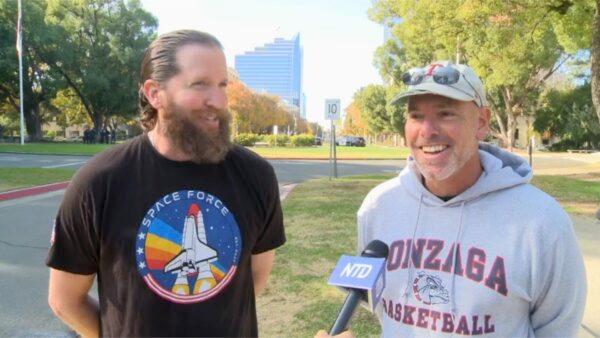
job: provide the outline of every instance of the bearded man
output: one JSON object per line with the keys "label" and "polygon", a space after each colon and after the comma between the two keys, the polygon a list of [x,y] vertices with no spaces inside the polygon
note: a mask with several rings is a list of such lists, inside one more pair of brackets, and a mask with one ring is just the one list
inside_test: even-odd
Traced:
{"label": "bearded man", "polygon": [[[82,336],[258,336],[255,297],[265,286],[274,261],[274,249],[286,242],[277,181],[272,167],[263,159],[248,150],[231,144],[229,133],[230,114],[227,109],[227,67],[220,42],[210,34],[189,30],[181,30],[161,35],[148,48],[141,65],[140,98],[141,121],[146,133],[130,141],[112,148],[96,156],[78,172],[67,189],[56,219],[47,264],[50,268],[49,304],[58,317]],[[97,275],[98,301],[88,294]]]}

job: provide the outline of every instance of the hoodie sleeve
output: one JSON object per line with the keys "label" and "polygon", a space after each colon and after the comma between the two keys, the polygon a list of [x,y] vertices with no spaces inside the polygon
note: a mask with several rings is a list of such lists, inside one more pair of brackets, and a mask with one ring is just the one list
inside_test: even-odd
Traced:
{"label": "hoodie sleeve", "polygon": [[561,214],[552,221],[546,218],[550,222],[560,222],[559,227],[564,231],[559,231],[553,243],[547,247],[541,258],[537,275],[534,279],[535,289],[530,317],[532,326],[536,337],[576,337],[582,320],[586,298],[586,278],[583,260],[573,229],[572,223],[568,215],[561,209]]}

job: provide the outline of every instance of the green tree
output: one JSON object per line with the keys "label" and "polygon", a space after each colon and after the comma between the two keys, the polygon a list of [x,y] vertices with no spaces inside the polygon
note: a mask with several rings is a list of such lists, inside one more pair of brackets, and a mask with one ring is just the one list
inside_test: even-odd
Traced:
{"label": "green tree", "polygon": [[595,109],[598,120],[600,122],[600,11],[600,0],[555,0],[555,5],[553,9],[551,19],[553,20],[558,39],[562,46],[569,52],[574,53],[580,50],[590,50],[591,58],[591,88],[593,105]]}
{"label": "green tree", "polygon": [[352,104],[360,111],[360,116],[362,121],[366,121],[367,126],[370,132],[374,134],[390,132],[404,134],[403,129],[404,121],[404,108],[397,105],[390,104],[392,98],[399,92],[399,88],[392,86],[388,86],[376,84],[370,84],[355,93]]}
{"label": "green tree", "polygon": [[[60,50],[64,48],[64,43],[59,47],[59,40],[56,40],[56,28],[44,21],[47,2],[40,0],[23,1],[23,74],[24,110],[25,126],[30,139],[35,141],[42,138],[41,126],[45,119],[44,112],[51,111],[50,102],[58,89],[64,85],[59,74],[45,64],[37,46],[44,44]],[[6,100],[16,111],[20,111],[19,78],[18,57],[16,49],[17,0],[0,0],[0,80],[0,101]]]}
{"label": "green tree", "polygon": [[600,149],[600,123],[596,118],[592,102],[591,87],[591,83],[587,83],[578,87],[560,90],[556,89],[551,89],[542,95],[539,109],[536,112],[536,119],[534,123],[534,129],[541,133],[549,132],[552,135],[561,137],[561,141],[557,146],[558,149],[563,150],[567,148],[589,148]]}
{"label": "green tree", "polygon": [[67,89],[60,90],[52,101],[52,107],[60,107],[54,113],[57,124],[63,128],[66,128],[71,125],[91,124],[91,121],[86,113],[85,108],[78,97],[75,93],[72,88],[65,88]]}
{"label": "green tree", "polygon": [[139,66],[145,49],[156,36],[157,19],[142,8],[139,0],[49,0],[46,16],[46,21],[61,28],[60,37],[67,42],[67,48],[57,49],[53,46],[38,46],[43,51],[44,61],[64,78],[68,85],[79,98],[97,131],[101,129],[106,119],[113,116],[131,116],[137,112],[139,72]]}
{"label": "green tree", "polygon": [[400,18],[404,20],[395,26],[393,32],[403,47],[402,55],[388,47],[389,54],[406,57],[406,65],[401,64],[397,67],[420,66],[436,60],[447,59],[455,59],[458,53],[462,62],[467,62],[483,79],[488,91],[496,126],[495,134],[512,147],[514,143],[517,116],[532,110],[543,82],[553,73],[564,60],[564,50],[557,40],[552,21],[541,14],[553,11],[554,1],[516,0],[512,1],[492,0],[483,2],[475,0],[422,0],[418,1],[400,0],[377,0],[369,12],[371,19],[381,23],[386,22],[393,18]]}
{"label": "green tree", "polygon": [[390,119],[387,113],[386,107],[387,103],[386,98],[386,88],[382,85],[371,84],[361,89],[354,95],[361,112],[361,118],[366,121],[369,129],[372,133],[380,133],[389,130],[390,123]]}

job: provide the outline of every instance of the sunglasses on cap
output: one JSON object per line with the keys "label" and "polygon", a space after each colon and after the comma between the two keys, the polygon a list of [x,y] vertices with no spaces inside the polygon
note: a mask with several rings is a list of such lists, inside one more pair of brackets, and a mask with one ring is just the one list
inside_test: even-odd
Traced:
{"label": "sunglasses on cap", "polygon": [[[481,107],[483,104],[481,97],[475,88],[459,70],[449,66],[441,66],[428,70],[425,68],[413,68],[403,74],[402,79],[403,83],[410,86],[414,86],[423,82],[426,77],[430,76],[434,82],[438,84],[450,86],[455,89],[460,91],[467,95],[476,99],[477,105]],[[465,81],[473,91],[473,93],[469,93],[453,85],[459,82],[461,75]]]}

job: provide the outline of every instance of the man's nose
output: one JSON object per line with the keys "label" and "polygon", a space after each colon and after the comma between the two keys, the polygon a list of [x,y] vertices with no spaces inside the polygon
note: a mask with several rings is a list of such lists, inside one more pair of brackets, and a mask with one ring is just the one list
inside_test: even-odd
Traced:
{"label": "man's nose", "polygon": [[223,110],[227,108],[228,101],[227,99],[227,95],[225,90],[221,88],[216,88],[212,90],[211,91],[207,99],[206,104],[208,106],[216,109]]}
{"label": "man's nose", "polygon": [[439,124],[435,119],[429,118],[425,118],[422,123],[421,125],[420,132],[422,137],[425,138],[431,138],[431,137],[439,135]]}

